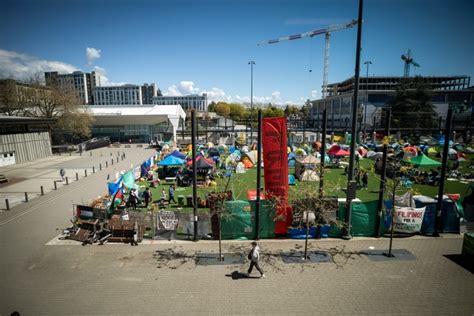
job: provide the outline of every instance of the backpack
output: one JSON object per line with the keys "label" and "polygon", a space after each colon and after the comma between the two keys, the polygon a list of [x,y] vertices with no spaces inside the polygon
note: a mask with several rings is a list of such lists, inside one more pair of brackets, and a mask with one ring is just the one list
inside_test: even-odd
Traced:
{"label": "backpack", "polygon": [[249,251],[251,252],[248,253],[248,260],[252,260],[252,255],[253,249]]}

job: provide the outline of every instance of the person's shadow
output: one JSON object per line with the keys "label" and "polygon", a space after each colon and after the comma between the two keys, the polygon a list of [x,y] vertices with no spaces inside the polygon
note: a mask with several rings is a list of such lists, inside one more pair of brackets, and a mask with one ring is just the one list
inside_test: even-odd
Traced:
{"label": "person's shadow", "polygon": [[225,276],[227,277],[231,277],[233,279],[231,280],[246,279],[257,279],[260,277],[254,276],[247,276],[247,274],[239,272],[240,271],[234,271],[230,274],[226,274]]}

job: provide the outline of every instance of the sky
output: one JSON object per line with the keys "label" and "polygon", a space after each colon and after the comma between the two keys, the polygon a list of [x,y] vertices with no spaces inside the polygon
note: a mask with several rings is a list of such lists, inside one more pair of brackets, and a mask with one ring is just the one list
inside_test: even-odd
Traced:
{"label": "sky", "polygon": [[[262,41],[357,20],[358,0],[167,0],[62,0],[0,0],[0,76],[24,79],[48,70],[66,73],[77,70],[101,72],[103,85],[156,83],[164,95],[179,95],[208,93],[210,100],[234,102],[250,102],[251,72],[248,62],[253,59],[253,90],[254,102],[271,102],[275,104],[302,104],[308,99],[320,99],[323,71],[324,36],[257,46]],[[443,75],[468,75],[474,79],[474,24],[472,20],[474,12],[474,0],[364,0],[364,7],[361,61],[361,75],[366,76],[364,61],[370,60],[369,76],[403,75],[403,62],[399,57],[410,48],[415,60],[422,66],[411,73],[426,76]],[[354,75],[357,28],[332,32],[330,50],[329,83],[341,81]]]}

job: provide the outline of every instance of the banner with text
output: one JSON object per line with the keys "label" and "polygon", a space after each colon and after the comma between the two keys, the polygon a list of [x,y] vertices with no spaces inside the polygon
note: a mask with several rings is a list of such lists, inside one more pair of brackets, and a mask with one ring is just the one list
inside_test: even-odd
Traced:
{"label": "banner with text", "polygon": [[394,231],[398,232],[407,233],[416,233],[420,232],[422,224],[425,211],[425,207],[421,208],[403,207],[395,207],[394,222]]}
{"label": "banner with text", "polygon": [[265,191],[268,196],[276,196],[279,200],[279,206],[277,210],[277,220],[275,224],[275,234],[287,234],[287,227],[291,225],[292,217],[291,210],[288,206],[288,168],[287,145],[287,128],[285,116],[279,118],[264,118],[262,121],[262,133],[263,153],[265,184]]}

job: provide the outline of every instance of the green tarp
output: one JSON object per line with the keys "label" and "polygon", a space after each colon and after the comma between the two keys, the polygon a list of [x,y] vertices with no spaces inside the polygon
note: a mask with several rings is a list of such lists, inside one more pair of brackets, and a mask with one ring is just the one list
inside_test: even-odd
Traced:
{"label": "green tarp", "polygon": [[127,171],[123,176],[123,185],[127,187],[129,190],[133,188],[136,189],[138,189],[138,187],[135,183],[135,178],[133,172],[134,171]]}
{"label": "green tarp", "polygon": [[465,255],[469,255],[474,256],[474,232],[470,232],[472,233],[466,233],[465,232],[463,241],[462,254]]}
{"label": "green tarp", "polygon": [[[224,207],[224,212],[222,216],[221,227],[221,233],[222,239],[254,239],[256,230],[255,201],[246,201],[239,200],[235,201],[226,201]],[[260,205],[259,218],[259,238],[274,238],[275,223],[274,220],[275,215],[274,208],[268,201],[262,200]]]}
{"label": "green tarp", "polygon": [[[352,227],[351,231],[351,235],[355,237],[371,237],[376,236],[377,232],[376,224],[377,218],[377,201],[361,202],[352,202],[352,214],[351,223]],[[337,227],[332,226],[329,235],[331,237],[342,237],[342,229]],[[338,213],[338,219],[343,222],[345,215],[345,204],[340,202]],[[383,225],[382,220],[380,225]]]}

